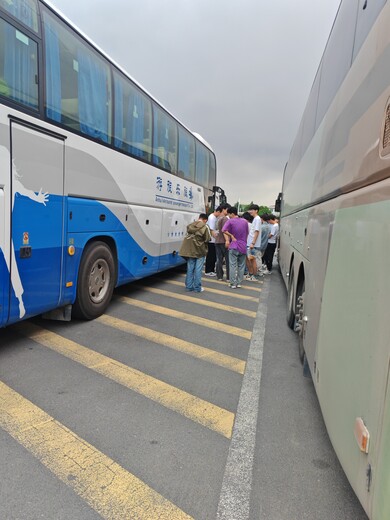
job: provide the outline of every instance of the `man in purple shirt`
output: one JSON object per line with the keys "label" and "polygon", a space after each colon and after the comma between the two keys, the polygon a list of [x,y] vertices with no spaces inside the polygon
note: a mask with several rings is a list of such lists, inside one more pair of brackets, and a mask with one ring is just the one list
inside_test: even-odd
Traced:
{"label": "man in purple shirt", "polygon": [[229,250],[230,288],[235,289],[240,287],[244,276],[247,250],[247,238],[249,233],[248,222],[238,216],[237,208],[233,207],[228,209],[228,214],[230,218],[223,227],[222,231],[226,240],[226,246]]}

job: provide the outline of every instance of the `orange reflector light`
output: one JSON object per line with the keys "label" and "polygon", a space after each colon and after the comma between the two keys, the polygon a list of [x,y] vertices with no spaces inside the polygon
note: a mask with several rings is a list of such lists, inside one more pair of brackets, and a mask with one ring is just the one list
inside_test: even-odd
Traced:
{"label": "orange reflector light", "polygon": [[67,282],[66,285],[67,289],[68,288],[73,286],[73,282]]}
{"label": "orange reflector light", "polygon": [[355,426],[354,431],[355,437],[361,451],[367,454],[369,449],[369,442],[370,436],[369,432],[364,423],[362,418],[357,418],[355,422]]}
{"label": "orange reflector light", "polygon": [[68,245],[68,253],[71,257],[72,256],[75,254],[75,249],[74,245],[70,245],[69,247]]}

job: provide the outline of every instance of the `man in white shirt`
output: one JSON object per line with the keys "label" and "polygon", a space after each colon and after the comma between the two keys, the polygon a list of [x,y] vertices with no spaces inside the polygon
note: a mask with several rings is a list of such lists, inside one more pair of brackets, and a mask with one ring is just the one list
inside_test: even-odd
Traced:
{"label": "man in white shirt", "polygon": [[262,264],[261,241],[261,219],[258,214],[259,210],[259,206],[253,203],[248,209],[248,211],[253,218],[250,228],[247,244],[247,266],[249,274],[246,279],[249,281],[258,281],[262,274],[258,274]]}
{"label": "man in white shirt", "polygon": [[264,256],[267,269],[264,274],[271,274],[272,270],[273,259],[276,247],[279,234],[279,226],[276,221],[276,217],[273,215],[271,215],[269,220],[270,228],[269,238],[268,239],[268,244]]}
{"label": "man in white shirt", "polygon": [[214,212],[209,215],[207,223],[208,227],[209,227],[212,238],[208,245],[208,253],[206,259],[205,271],[205,275],[211,277],[216,277],[215,269],[216,259],[215,238],[217,235],[217,221],[221,213],[221,208],[217,207]]}

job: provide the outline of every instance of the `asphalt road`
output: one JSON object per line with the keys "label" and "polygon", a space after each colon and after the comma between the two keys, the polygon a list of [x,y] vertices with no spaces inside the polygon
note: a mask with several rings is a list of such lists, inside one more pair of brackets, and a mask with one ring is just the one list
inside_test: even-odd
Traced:
{"label": "asphalt road", "polygon": [[241,290],[230,290],[225,283],[204,279],[205,292],[198,295],[185,293],[182,273],[175,271],[118,289],[106,315],[93,322],[60,323],[33,319],[0,331],[0,520],[9,520],[114,518],[119,519],[160,519],[193,518],[198,520],[219,519],[287,520],[316,519],[362,520],[366,518],[339,465],[327,436],[311,381],[303,377],[297,353],[296,337],[284,323],[285,292],[277,271],[258,287],[248,282]]}

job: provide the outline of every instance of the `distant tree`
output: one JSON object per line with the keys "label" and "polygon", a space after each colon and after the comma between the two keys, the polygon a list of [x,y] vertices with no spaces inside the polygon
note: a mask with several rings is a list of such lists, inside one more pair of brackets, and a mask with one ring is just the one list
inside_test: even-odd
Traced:
{"label": "distant tree", "polygon": [[[233,206],[237,208],[238,208],[238,205],[241,213],[242,213],[248,210],[249,207],[254,203],[253,201],[248,204],[249,203],[240,203],[237,201]],[[271,214],[272,212],[268,206],[262,205],[260,206],[259,204],[259,215],[266,213],[267,214]]]}
{"label": "distant tree", "polygon": [[259,213],[259,215],[266,213],[264,214],[270,214],[272,213],[269,207],[262,205],[264,206],[260,206]]}

